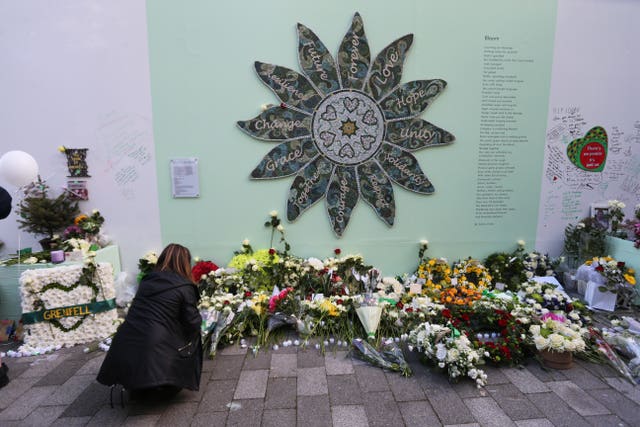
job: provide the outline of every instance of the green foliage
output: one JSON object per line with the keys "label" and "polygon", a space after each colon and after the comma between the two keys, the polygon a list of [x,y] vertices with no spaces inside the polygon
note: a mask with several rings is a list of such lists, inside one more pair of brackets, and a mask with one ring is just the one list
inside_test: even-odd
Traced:
{"label": "green foliage", "polygon": [[38,182],[30,189],[28,189],[25,196],[18,206],[18,217],[19,228],[37,236],[41,235],[51,239],[55,233],[63,230],[68,225],[73,223],[75,217],[79,212],[77,201],[72,200],[65,192],[54,198],[48,197],[49,187],[39,178]]}
{"label": "green foliage", "polygon": [[570,259],[576,260],[578,265],[596,256],[602,256],[606,255],[606,240],[607,230],[592,218],[585,218],[576,225],[568,224],[565,231],[564,251]]}

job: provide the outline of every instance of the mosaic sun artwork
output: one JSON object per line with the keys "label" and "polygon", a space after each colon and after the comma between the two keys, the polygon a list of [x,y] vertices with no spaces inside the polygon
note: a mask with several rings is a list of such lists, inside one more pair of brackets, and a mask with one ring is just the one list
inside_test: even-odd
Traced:
{"label": "mosaic sun artwork", "polygon": [[253,138],[278,143],[250,174],[252,179],[273,179],[295,175],[287,200],[287,220],[293,221],[322,198],[326,198],[326,208],[334,234],[342,237],[359,198],[363,199],[387,225],[393,226],[395,217],[395,202],[392,182],[408,190],[422,194],[434,193],[434,186],[424,173],[412,152],[420,149],[448,144],[455,140],[452,134],[418,117],[446,87],[444,79],[418,80],[400,84],[405,58],[413,40],[413,34],[405,35],[388,45],[372,60],[361,16],[356,12],[350,28],[340,44],[336,60],[314,32],[298,23],[298,53],[302,74],[288,68],[255,61],[255,68],[259,78],[280,98],[281,104],[266,109],[254,119],[238,122],[238,126]]}

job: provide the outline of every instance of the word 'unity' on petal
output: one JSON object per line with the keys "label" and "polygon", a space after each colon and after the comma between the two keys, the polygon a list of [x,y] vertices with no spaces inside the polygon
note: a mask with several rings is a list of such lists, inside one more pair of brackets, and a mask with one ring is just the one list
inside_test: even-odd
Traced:
{"label": "word 'unity' on petal", "polygon": [[281,105],[268,108],[253,119],[237,122],[240,129],[255,139],[280,143],[269,151],[251,173],[252,179],[271,179],[295,175],[287,200],[287,217],[290,222],[323,198],[333,231],[338,237],[344,233],[358,200],[362,198],[388,226],[393,226],[395,217],[395,202],[392,182],[408,190],[422,194],[433,194],[434,187],[411,152],[421,149],[449,144],[455,139],[452,134],[418,117],[446,87],[444,79],[418,80],[401,84],[402,71],[407,53],[413,42],[413,34],[405,35],[388,45],[372,61],[361,15],[356,13],[335,58],[312,30],[298,23],[298,54],[301,74],[289,68],[255,61],[255,69],[258,76],[281,101]]}

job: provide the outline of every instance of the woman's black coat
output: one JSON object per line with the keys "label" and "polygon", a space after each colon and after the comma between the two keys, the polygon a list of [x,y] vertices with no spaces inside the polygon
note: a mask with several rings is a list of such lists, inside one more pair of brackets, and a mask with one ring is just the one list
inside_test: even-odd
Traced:
{"label": "woman's black coat", "polygon": [[[141,282],[124,322],[119,328],[114,338],[97,377],[98,382],[106,385],[119,384],[130,390],[149,388],[164,385],[171,385],[198,391],[202,367],[202,348],[200,337],[201,317],[197,309],[198,292],[195,286],[176,273],[163,271],[148,273]],[[178,349],[185,347],[191,340],[194,344],[190,355],[186,355],[184,350],[179,353]]]}

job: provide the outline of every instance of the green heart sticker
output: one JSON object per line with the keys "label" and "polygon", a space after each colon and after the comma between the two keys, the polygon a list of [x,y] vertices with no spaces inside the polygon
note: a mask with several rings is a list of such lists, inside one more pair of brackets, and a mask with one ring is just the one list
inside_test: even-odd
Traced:
{"label": "green heart sticker", "polygon": [[589,130],[583,138],[578,138],[567,145],[567,155],[572,163],[580,169],[591,172],[600,172],[604,169],[607,155],[608,143],[607,134],[604,128],[597,126]]}

